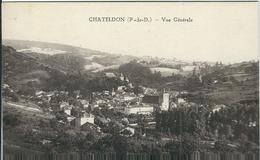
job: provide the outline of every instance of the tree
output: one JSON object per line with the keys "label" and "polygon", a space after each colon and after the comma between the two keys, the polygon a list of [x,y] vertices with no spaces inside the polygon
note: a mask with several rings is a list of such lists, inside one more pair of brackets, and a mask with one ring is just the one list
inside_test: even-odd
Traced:
{"label": "tree", "polygon": [[108,124],[107,128],[104,130],[107,130],[107,132],[113,135],[118,135],[121,129],[119,125],[114,121],[110,121]]}
{"label": "tree", "polygon": [[3,120],[4,126],[16,126],[20,124],[21,123],[20,118],[21,120],[21,116],[17,114],[4,114]]}
{"label": "tree", "polygon": [[133,91],[136,95],[142,93],[143,91],[141,87],[139,86],[134,86]]}
{"label": "tree", "polygon": [[67,115],[63,112],[58,112],[55,114],[57,121],[60,121],[67,122]]}
{"label": "tree", "polygon": [[138,63],[135,61],[130,61],[129,63],[121,65],[119,68],[119,72],[120,72],[127,76],[131,82],[132,82],[136,85],[144,85],[149,86],[155,83],[157,83],[161,82],[161,77],[160,73],[155,73],[153,74],[149,68],[144,66],[139,63]]}
{"label": "tree", "polygon": [[35,91],[34,87],[26,85],[21,85],[19,88],[18,94],[19,92],[19,94],[28,95],[34,95],[36,90]]}
{"label": "tree", "polygon": [[122,154],[128,151],[129,146],[126,138],[118,134],[114,135],[108,135],[99,140],[95,143],[93,145],[91,148],[98,151],[105,151],[112,150],[118,153],[119,157],[123,156]]}
{"label": "tree", "polygon": [[202,87],[202,83],[200,81],[199,77],[197,75],[193,74],[192,76],[187,79],[186,84],[186,89],[191,90],[189,91],[194,91],[200,89],[198,88]]}

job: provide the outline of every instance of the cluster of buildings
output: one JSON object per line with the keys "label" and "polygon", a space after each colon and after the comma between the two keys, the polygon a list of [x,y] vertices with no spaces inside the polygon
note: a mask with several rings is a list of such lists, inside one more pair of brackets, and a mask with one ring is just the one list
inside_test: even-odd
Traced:
{"label": "cluster of buildings", "polygon": [[155,111],[168,111],[173,108],[177,108],[179,104],[182,104],[187,103],[184,98],[182,98],[180,97],[181,93],[174,91],[167,91],[165,90],[161,93],[157,92],[159,91],[153,92],[155,94],[145,94],[142,98],[141,103],[138,104],[140,105],[131,106],[127,106],[125,109],[125,113],[128,114],[150,114]]}
{"label": "cluster of buildings", "polygon": [[[69,102],[71,98],[68,94],[68,92],[62,91],[53,91],[47,92],[41,91],[37,91],[33,100],[37,102],[37,104],[43,108],[44,109],[54,114],[57,113],[61,113],[65,114],[67,118],[67,122],[74,126],[79,127],[87,123],[94,124],[94,122],[95,116],[92,114],[87,112],[87,110],[89,106],[89,101],[82,98],[79,93],[75,93],[75,98],[73,98],[74,103],[70,102]],[[59,120],[60,123],[64,123],[63,121]],[[74,114],[73,112],[74,109]]]}
{"label": "cluster of buildings", "polygon": [[[68,121],[73,123],[75,126],[79,126],[89,123],[94,124],[95,120],[95,116],[91,112],[96,109],[103,109],[101,108],[112,109],[116,112],[120,112],[126,115],[126,116],[131,115],[152,115],[153,112],[158,111],[168,111],[172,108],[176,108],[180,103],[185,103],[184,99],[178,97],[180,93],[172,91],[168,91],[164,90],[161,94],[156,89],[148,88],[143,87],[144,93],[137,95],[132,92],[126,92],[125,89],[130,86],[120,86],[115,90],[109,91],[105,90],[101,92],[93,92],[91,100],[82,99],[79,93],[77,94],[76,99],[80,106],[76,106],[68,102],[66,97],[68,97],[68,92],[60,91],[45,92],[43,91],[36,92],[35,96],[39,99],[38,104],[45,104],[44,101],[50,104],[48,109],[52,112],[54,111],[58,112],[62,111],[67,115]],[[72,110],[76,108],[82,112],[76,115],[72,113]]]}
{"label": "cluster of buildings", "polygon": [[[160,111],[167,111],[178,106],[176,105],[179,103],[185,102],[184,100],[178,97],[179,93],[165,90],[162,92],[157,91],[159,90],[153,88],[141,87],[143,91],[141,94],[136,95],[133,91],[133,86],[127,77],[120,73],[119,79],[124,82],[123,85],[119,86],[116,88],[112,89],[112,91],[104,90],[100,92],[92,92],[90,97],[87,98],[82,96],[78,90],[72,93],[69,93],[65,91],[36,91],[34,96],[29,97],[31,101],[33,101],[41,107],[45,111],[55,115],[59,115],[62,114],[67,120],[59,119],[58,122],[63,123],[68,123],[76,127],[83,127],[86,123],[97,127],[93,128],[99,128],[107,125],[111,120],[116,121],[116,124],[122,128],[121,133],[127,132],[129,137],[134,134],[134,128],[138,126],[137,119],[138,115],[145,115],[149,120],[148,124],[154,125],[154,119],[153,112]],[[102,109],[109,110],[113,113],[121,115],[121,117],[111,117],[107,113],[97,114],[96,109],[100,112],[105,111]],[[106,73],[105,76],[112,78],[116,76],[114,73]],[[105,125],[101,125],[96,122],[100,122]]]}

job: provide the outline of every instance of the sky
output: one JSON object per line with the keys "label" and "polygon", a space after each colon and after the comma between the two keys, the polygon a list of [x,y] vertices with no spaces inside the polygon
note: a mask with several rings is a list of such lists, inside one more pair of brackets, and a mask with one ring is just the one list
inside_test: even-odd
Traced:
{"label": "sky", "polygon": [[[225,63],[231,63],[258,59],[258,13],[257,2],[243,3],[184,3],[97,3],[30,3],[4,3],[2,7],[2,38],[7,39],[30,40],[67,44],[102,51],[118,54],[123,54],[139,56],[153,56],[193,61],[221,61]],[[129,23],[107,22],[90,22],[88,17],[104,17],[102,16],[129,17],[151,17],[152,22],[148,23],[133,22]],[[162,17],[172,18],[176,17],[183,18],[192,18],[193,22],[180,23],[176,22],[162,22]]]}

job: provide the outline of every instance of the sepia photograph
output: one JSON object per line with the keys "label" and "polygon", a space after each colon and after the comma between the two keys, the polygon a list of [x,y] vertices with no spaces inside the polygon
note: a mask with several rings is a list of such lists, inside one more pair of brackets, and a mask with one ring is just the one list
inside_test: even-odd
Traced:
{"label": "sepia photograph", "polygon": [[259,29],[258,2],[2,2],[2,43],[1,47],[2,65],[2,74],[1,121],[2,125],[1,154],[3,160],[259,160]]}

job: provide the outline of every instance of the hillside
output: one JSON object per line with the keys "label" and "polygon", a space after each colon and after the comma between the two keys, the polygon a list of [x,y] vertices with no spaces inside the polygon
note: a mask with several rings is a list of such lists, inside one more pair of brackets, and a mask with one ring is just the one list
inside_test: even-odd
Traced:
{"label": "hillside", "polygon": [[[234,64],[226,65],[220,63],[194,62],[187,62],[179,60],[154,57],[139,57],[124,55],[115,55],[88,49],[59,44],[41,42],[10,40],[6,40],[2,43],[11,45],[13,47],[3,47],[4,71],[4,81],[17,86],[21,86],[25,84],[31,83],[41,88],[47,84],[54,83],[47,87],[54,86],[61,87],[63,83],[69,83],[71,88],[81,88],[89,85],[89,80],[98,78],[106,72],[123,73],[135,84],[143,85],[143,86],[161,89],[166,88],[174,90],[184,89],[189,91],[191,95],[189,99],[201,99],[200,97],[204,95],[208,97],[208,101],[215,103],[221,103],[230,104],[240,102],[244,103],[249,102],[258,102],[258,79],[259,75],[258,68],[258,62],[243,62]],[[75,81],[81,81],[81,85],[70,83],[74,78]],[[96,85],[96,89],[103,85],[103,81],[101,85]],[[136,62],[128,65],[131,60]],[[73,75],[75,77],[65,76],[62,75]],[[77,75],[85,75],[79,78]],[[31,47],[39,47],[37,49]]]}
{"label": "hillside", "polygon": [[[71,91],[76,90],[80,90],[84,93],[88,94],[88,90],[94,91],[104,89],[110,89],[118,82],[115,80],[108,81],[103,73],[94,73],[85,71],[84,67],[87,60],[83,59],[79,56],[74,55],[70,54],[62,54],[50,55],[34,54],[41,58],[38,58],[28,53],[17,52],[14,48],[7,46],[2,46],[3,70],[3,83],[8,85],[16,92],[20,95],[34,95],[35,90],[67,90]],[[111,83],[111,85],[107,84]]]}
{"label": "hillside", "polygon": [[72,71],[68,67],[68,63],[63,60],[70,61],[69,64],[75,62],[81,64],[81,69],[85,68],[84,71],[89,72],[100,72],[113,69],[118,69],[120,65],[127,63],[133,60],[137,60],[141,64],[147,67],[151,68],[151,71],[159,71],[163,72],[163,76],[166,76],[178,73],[185,75],[189,74],[195,66],[189,62],[173,59],[162,58],[145,56],[139,57],[129,55],[113,54],[102,52],[90,49],[60,44],[34,41],[16,40],[3,40],[3,44],[7,46],[11,46],[19,52],[24,53],[31,56],[35,58],[43,63],[47,63],[56,67],[64,72],[68,72]]}
{"label": "hillside", "polygon": [[97,72],[113,68],[118,68],[122,64],[128,62],[136,57],[131,56],[115,55],[107,53],[89,49],[66,45],[54,43],[41,42],[35,41],[13,40],[3,40],[3,44],[7,46],[11,46],[19,52],[24,53],[31,56],[44,63],[51,65],[64,72],[71,72],[76,69],[76,70],[80,70],[88,72]]}
{"label": "hillside", "polygon": [[[37,50],[38,48],[38,51],[42,51],[44,54],[44,50],[47,54],[47,51],[56,51],[56,54],[61,53],[66,53],[81,54],[85,56],[97,55],[101,55],[106,54],[106,53],[94,50],[78,47],[67,45],[55,43],[42,42],[36,41],[17,40],[3,40],[3,45],[6,45],[11,46],[17,50],[19,51],[20,50],[26,52],[37,52]],[[40,50],[41,48],[42,50]],[[57,52],[58,51],[60,52]]]}
{"label": "hillside", "polygon": [[[190,146],[194,149],[219,151],[227,144],[236,144],[235,148],[228,145],[228,149],[251,151],[258,147],[259,127],[258,121],[259,87],[258,81],[259,77],[259,62],[252,61],[226,65],[219,62],[213,64],[205,62],[187,62],[178,60],[153,57],[144,57],[139,58],[132,56],[105,54],[89,54],[85,55],[81,52],[70,53],[74,49],[69,49],[48,45],[29,46],[26,42],[28,48],[19,48],[23,44],[19,44],[18,50],[10,46],[2,46],[3,70],[3,91],[5,146],[15,145],[33,149],[59,152],[78,151],[127,151],[142,152],[156,148],[161,152],[176,149],[178,143],[182,140],[189,146],[198,142],[202,142],[195,146]],[[168,101],[171,106],[167,111],[161,111],[158,105],[163,105],[160,99],[161,95],[164,90],[170,93]],[[141,117],[138,111],[130,114],[124,111],[131,107],[149,107],[149,114]],[[91,121],[76,125],[75,121],[91,117]],[[144,96],[152,98],[156,104],[146,104]],[[135,133],[125,130],[129,127],[133,127]],[[214,110],[216,106],[225,106],[220,109]],[[170,142],[166,139],[174,137]],[[211,145],[205,147],[204,142]],[[251,147],[244,147],[246,143]],[[129,146],[122,150],[122,146]],[[178,126],[182,121],[182,127]],[[186,133],[181,136],[181,132]]]}
{"label": "hillside", "polygon": [[259,62],[242,62],[238,63],[229,65],[217,65],[206,68],[208,69],[203,68],[197,72],[197,77],[201,76],[202,84],[198,88],[190,93],[194,96],[196,100],[200,96],[207,96],[208,100],[218,104],[226,104],[228,105],[238,103],[258,103],[259,93],[259,72],[258,70],[259,66]]}
{"label": "hillside", "polygon": [[40,87],[50,79],[51,75],[57,72],[61,73],[60,71],[49,65],[42,63],[35,58],[31,56],[24,53],[15,52],[17,51],[11,47],[4,46],[2,47],[3,69],[3,82],[11,85],[16,88],[22,87],[23,85],[28,84],[34,85],[38,87]]}

